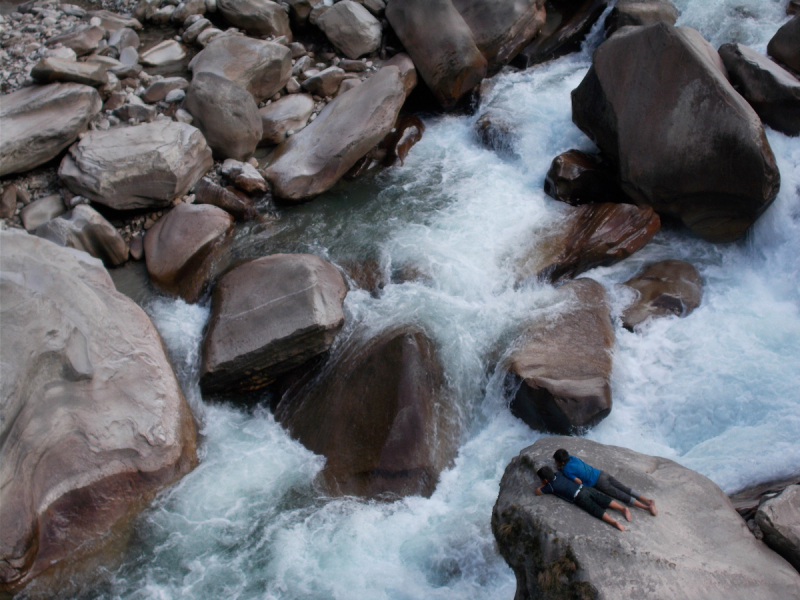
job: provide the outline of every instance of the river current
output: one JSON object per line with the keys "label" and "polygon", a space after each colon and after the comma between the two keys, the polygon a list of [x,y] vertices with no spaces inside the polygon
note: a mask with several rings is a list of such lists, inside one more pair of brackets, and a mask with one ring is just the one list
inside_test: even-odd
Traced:
{"label": "river current", "polygon": [[[481,146],[472,131],[478,116],[428,116],[426,133],[403,164],[356,183],[343,184],[307,205],[281,211],[274,222],[239,227],[234,248],[238,257],[254,257],[281,252],[309,252],[338,264],[354,260],[376,260],[385,273],[408,266],[427,275],[423,280],[387,285],[379,299],[364,291],[351,291],[345,300],[346,332],[356,327],[375,331],[397,323],[420,325],[435,342],[457,402],[460,424],[459,451],[453,465],[443,472],[432,498],[410,497],[391,503],[325,497],[313,483],[325,461],[291,439],[263,405],[247,408],[203,400],[197,385],[199,347],[210,307],[164,297],[150,297],[143,303],[162,335],[200,427],[200,466],[161,495],[139,520],[124,562],[79,596],[83,600],[262,599],[512,599],[516,588],[513,573],[496,551],[489,521],[503,471],[510,459],[541,436],[511,415],[495,365],[526,320],[542,311],[552,311],[552,288],[544,285],[515,286],[514,261],[565,209],[542,192],[544,176],[554,156],[570,148],[593,150],[593,145],[571,122],[570,93],[586,74],[593,49],[603,40],[598,24],[580,52],[525,71],[503,73],[483,102],[512,110],[517,125],[512,154],[501,156]],[[584,274],[604,284],[611,295],[616,323],[612,414],[585,435],[591,439],[669,458],[712,478],[726,493],[800,472],[800,140],[766,129],[782,177],[780,196],[740,243],[712,245],[682,230],[664,229],[641,251],[617,265]],[[688,260],[698,268],[705,282],[702,305],[689,317],[660,319],[633,334],[621,327],[618,317],[628,298],[619,286],[646,263],[669,258]],[[697,28],[715,47],[736,40],[765,53],[767,41],[785,20],[785,0],[677,0],[681,24]]]}

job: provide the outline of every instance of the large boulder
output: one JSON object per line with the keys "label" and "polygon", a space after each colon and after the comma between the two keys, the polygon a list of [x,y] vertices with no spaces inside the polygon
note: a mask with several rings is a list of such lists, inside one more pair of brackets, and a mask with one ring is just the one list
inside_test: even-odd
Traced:
{"label": "large boulder", "polygon": [[[574,437],[547,437],[522,450],[507,467],[500,484],[500,492],[492,513],[492,528],[500,553],[515,573],[517,585],[516,599],[607,598],[702,598],[706,600],[797,600],[800,596],[800,574],[750,533],[744,521],[736,512],[725,494],[711,480],[670,460]],[[567,502],[552,495],[536,496],[534,492],[541,484],[534,470],[552,463],[552,454],[561,447],[657,501],[658,517],[636,510],[623,533]]]}
{"label": "large boulder", "polygon": [[342,0],[326,11],[317,21],[317,25],[325,34],[331,43],[348,58],[353,59],[376,52],[380,48],[382,33],[380,22],[362,5],[351,0]]}
{"label": "large boulder", "polygon": [[787,23],[780,28],[769,42],[767,48],[767,53],[778,62],[788,67],[797,73],[800,73],[800,15],[796,15]]}
{"label": "large boulder", "polygon": [[412,59],[422,78],[444,108],[452,107],[484,78],[487,72],[487,61],[478,48],[469,26],[455,8],[450,0],[405,0],[388,3],[386,17]]}
{"label": "large boulder", "polygon": [[37,228],[36,235],[62,246],[84,251],[96,258],[102,260],[106,267],[115,267],[128,260],[128,247],[117,229],[95,210],[86,204],[82,204],[75,207],[64,215],[51,220]]}
{"label": "large boulder", "polygon": [[554,158],[546,175],[544,185],[544,191],[551,197],[574,206],[592,203],[613,202],[625,201],[625,197],[616,180],[615,170],[600,154],[590,154],[572,149]]}
{"label": "large boulder", "polygon": [[183,194],[214,165],[211,152],[201,132],[187,124],[171,121],[158,121],[137,126],[90,132],[77,144],[72,146],[60,165],[59,176],[73,193],[118,210],[164,207]]}
{"label": "large boulder", "polygon": [[277,254],[248,262],[235,268],[222,277],[214,287],[208,329],[204,340],[200,384],[206,393],[254,390],[269,384],[278,375],[301,365],[310,359],[328,350],[345,322],[342,307],[347,288],[340,273],[334,266],[315,256],[300,254],[291,255]]}
{"label": "large boulder", "polygon": [[98,92],[89,86],[74,83],[54,84],[44,86],[30,86],[3,96],[0,105],[0,129],[2,133],[2,143],[0,147],[0,176],[26,171],[52,160],[76,140],[79,134],[87,129],[90,121],[102,108],[102,101]]}
{"label": "large boulder", "polygon": [[370,339],[350,338],[323,367],[319,373],[306,377],[284,394],[275,411],[276,418],[309,449],[327,458],[322,476],[331,494],[370,497],[388,494],[395,496],[417,495],[430,496],[435,489],[440,471],[452,461],[456,450],[452,399],[447,396],[443,374],[432,343],[421,331],[413,328],[403,328],[383,332]]}
{"label": "large boulder", "polygon": [[244,36],[231,36],[227,35],[215,38],[190,62],[189,67],[195,75],[205,72],[210,72],[229,80],[253,95],[254,100],[258,103],[271,97],[285,86],[291,75],[292,62],[290,49],[280,44],[259,40]]}
{"label": "large boulder", "polygon": [[757,114],[728,82],[723,64],[717,53],[696,30],[659,23],[651,26],[621,29],[594,52],[593,65],[580,85],[572,92],[573,120],[617,167],[623,191],[638,204],[651,206],[660,213],[680,218],[692,231],[709,241],[722,242],[738,239],[775,198],[780,187],[780,177],[774,157]]}
{"label": "large boulder", "polygon": [[636,297],[633,303],[625,309],[622,315],[623,326],[630,330],[651,317],[656,318],[673,315],[685,317],[698,307],[702,299],[703,281],[697,269],[688,262],[677,260],[665,260],[647,266],[643,271],[623,284],[636,292]]}
{"label": "large boulder", "polygon": [[540,32],[545,22],[545,0],[452,0],[454,6],[471,29],[477,46],[488,62],[488,74],[495,73],[503,66],[512,60]]}
{"label": "large boulder", "polygon": [[645,26],[660,22],[664,22],[674,25],[677,20],[679,13],[675,6],[668,0],[619,0],[607,17],[604,24],[606,36],[610,36],[619,29],[626,26]]}
{"label": "large boulder", "polygon": [[568,209],[566,217],[548,232],[536,238],[533,248],[522,257],[517,266],[517,280],[523,282],[531,279],[546,280],[554,283],[573,278],[594,267],[612,265],[628,257],[648,243],[660,228],[660,217],[649,207],[641,208],[628,204],[601,203],[586,205]]}
{"label": "large boulder", "polygon": [[738,92],[743,96],[754,109],[764,123],[777,130],[792,136],[800,135],[800,81],[787,71],[768,58],[742,44],[726,44],[719,48],[719,53],[726,67],[730,81]]}
{"label": "large boulder", "polygon": [[253,35],[262,36],[286,36],[288,40],[292,41],[292,33],[290,28],[288,15],[280,4],[269,0],[217,0],[217,7],[220,13],[233,25]]}
{"label": "large boulder", "polygon": [[193,117],[193,124],[198,127],[216,156],[222,159],[231,158],[245,162],[254,152],[262,136],[262,127],[257,105],[250,93],[225,78],[210,72],[203,72],[194,76],[187,92],[184,107]]}
{"label": "large boulder", "polygon": [[610,382],[612,365],[611,354],[615,339],[607,295],[602,285],[590,279],[577,279],[558,288],[558,302],[564,305],[555,319],[544,316],[535,320],[515,343],[511,353],[506,380],[507,388],[513,395],[510,407],[513,414],[521,419],[534,429],[559,433],[578,433],[604,419],[611,412],[612,402]]}
{"label": "large boulder", "polygon": [[285,140],[289,131],[296,133],[305,127],[313,111],[315,104],[312,97],[306,94],[290,94],[269,105],[259,109],[259,113],[262,123],[262,135],[261,144],[270,145],[279,144]]}
{"label": "large boulder", "polygon": [[270,156],[265,172],[272,185],[275,196],[293,202],[305,201],[318,195],[330,188],[359,160],[391,131],[406,97],[404,85],[398,67],[384,67],[361,85],[338,96],[325,107],[311,124],[279,145]]}
{"label": "large boulder", "polygon": [[3,334],[0,356],[3,366],[0,393],[0,594],[15,593],[35,579],[41,597],[53,597],[64,590],[77,570],[115,558],[135,516],[158,491],[186,474],[197,462],[194,422],[159,336],[147,315],[132,301],[118,292],[104,267],[86,253],[59,247],[44,239],[18,232],[1,232],[0,323]]}
{"label": "large boulder", "polygon": [[144,246],[147,269],[151,282],[159,288],[169,293],[178,295],[188,302],[196,302],[214,274],[214,266],[228,236],[233,229],[234,218],[220,208],[207,204],[194,205],[181,203],[160,219],[145,233]]}
{"label": "large boulder", "polygon": [[782,556],[800,572],[800,485],[791,485],[785,489],[777,496],[768,500],[759,506],[755,516],[755,521],[764,536],[764,542],[776,552]]}

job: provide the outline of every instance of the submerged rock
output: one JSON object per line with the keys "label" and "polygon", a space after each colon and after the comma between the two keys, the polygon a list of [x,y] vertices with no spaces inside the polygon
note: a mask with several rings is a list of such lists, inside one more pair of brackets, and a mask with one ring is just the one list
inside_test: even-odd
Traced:
{"label": "submerged rock", "polygon": [[606,162],[601,155],[587,153],[572,149],[554,158],[549,170],[545,177],[544,188],[545,193],[557,200],[576,206],[585,204],[609,202],[620,202],[626,199],[616,180],[613,167]]}
{"label": "submerged rock", "polygon": [[475,132],[482,145],[504,157],[513,157],[518,156],[515,149],[518,120],[517,114],[504,107],[490,105],[481,115],[475,123]]}
{"label": "submerged rock", "polygon": [[623,192],[639,205],[651,206],[659,213],[680,218],[692,231],[709,241],[722,242],[738,239],[776,197],[781,178],[758,115],[728,82],[723,64],[716,51],[693,29],[659,23],[648,27],[630,28],[618,32],[600,46],[594,54],[593,65],[580,85],[572,92],[573,120],[599,147],[605,156],[617,166]]}
{"label": "submerged rock", "polygon": [[[501,555],[513,570],[517,581],[516,598],[701,598],[711,600],[787,600],[800,598],[800,576],[790,565],[753,536],[724,493],[711,480],[672,461],[575,437],[552,437],[541,439],[520,452],[508,465],[500,484],[500,492],[492,513],[492,529]],[[534,496],[534,491],[541,483],[534,470],[552,464],[552,454],[562,447],[655,500],[660,513],[655,518],[644,511],[635,510],[623,533],[554,495]]]}
{"label": "submerged rock", "polygon": [[699,306],[702,298],[703,282],[696,268],[685,261],[673,260],[665,260],[648,266],[645,270],[623,284],[637,292],[637,300],[622,313],[623,326],[630,330],[650,317],[656,318],[671,315],[686,316]]}
{"label": "submerged rock", "polygon": [[82,204],[74,207],[71,211],[40,226],[36,231],[36,235],[52,242],[60,246],[82,250],[94,257],[102,260],[106,267],[113,267],[124,263],[128,258],[128,247],[116,228],[94,209],[87,205]]}
{"label": "submerged rock", "polygon": [[510,406],[512,413],[534,429],[559,433],[578,433],[602,420],[610,413],[612,405],[610,381],[612,365],[611,352],[615,339],[606,292],[602,285],[590,279],[577,279],[558,288],[559,302],[566,302],[567,308],[554,319],[542,318],[531,324],[517,342],[511,355],[506,385],[514,394]]}
{"label": "submerged rock", "polygon": [[764,542],[771,548],[786,559],[796,569],[800,572],[800,485],[793,485],[788,487],[775,497],[761,504],[756,512],[755,521],[764,535]]}
{"label": "submerged rock", "polygon": [[797,15],[779,29],[767,45],[767,52],[772,58],[796,72],[800,74],[800,15]]}
{"label": "submerged rock", "polygon": [[658,22],[665,22],[673,26],[679,15],[678,9],[668,0],[619,0],[606,19],[604,25],[607,38],[624,26],[645,26],[654,24]]}
{"label": "submerged rock", "polygon": [[67,590],[76,573],[114,559],[121,550],[134,518],[161,489],[185,475],[197,462],[194,422],[159,336],[147,315],[131,300],[117,292],[106,270],[86,253],[59,247],[49,241],[22,233],[2,232],[0,321],[3,333],[1,355],[4,375],[0,381],[0,522],[0,593],[14,593],[35,580],[37,592],[50,597]]}

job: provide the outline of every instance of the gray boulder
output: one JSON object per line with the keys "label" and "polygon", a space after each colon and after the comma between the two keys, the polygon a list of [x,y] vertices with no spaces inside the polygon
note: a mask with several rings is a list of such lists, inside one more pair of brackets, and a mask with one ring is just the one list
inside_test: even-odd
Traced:
{"label": "gray boulder", "polygon": [[128,247],[116,228],[94,209],[82,203],[65,214],[51,220],[37,228],[36,235],[52,242],[60,246],[81,250],[102,261],[106,267],[115,267],[128,260]]}
{"label": "gray boulder", "polygon": [[383,67],[396,66],[400,71],[400,75],[404,85],[407,97],[416,86],[418,81],[416,69],[414,64],[408,54],[402,53],[398,53],[391,58],[384,62]]}
{"label": "gray boulder", "polygon": [[726,44],[719,48],[719,53],[726,67],[730,81],[738,92],[743,96],[754,109],[764,123],[776,130],[791,136],[800,135],[800,81],[787,71],[768,58],[741,44]]}
{"label": "gray boulder", "polygon": [[2,143],[0,147],[0,176],[27,171],[53,159],[77,139],[78,135],[87,129],[89,122],[101,109],[102,101],[96,89],[83,85],[73,83],[57,84],[42,86],[30,86],[3,96],[0,106],[0,129],[2,133]]}
{"label": "gray boulder", "polygon": [[125,47],[130,47],[136,50],[140,45],[140,39],[137,33],[132,28],[125,27],[112,32],[108,41],[109,46],[121,52]]}
{"label": "gray boulder", "polygon": [[338,50],[352,60],[375,52],[380,48],[382,33],[380,22],[363,6],[351,0],[342,0],[325,12],[317,21],[317,26],[324,32],[328,39]]}
{"label": "gray boulder", "polygon": [[764,542],[776,552],[782,556],[800,572],[800,485],[791,485],[785,489],[777,496],[761,504],[756,513],[755,520],[764,535]]}
{"label": "gray boulder", "polygon": [[184,77],[170,77],[152,82],[141,95],[142,100],[148,103],[155,103],[164,100],[169,93],[175,90],[185,90],[189,87],[189,83]]}
{"label": "gray boulder", "polygon": [[253,153],[262,136],[262,127],[257,106],[251,94],[228,80],[213,73],[203,72],[194,76],[185,98],[184,107],[193,117],[193,122],[202,132],[215,155],[221,158],[233,158],[237,160],[246,161]]}
{"label": "gray boulder", "polygon": [[233,228],[233,217],[220,208],[206,204],[196,205],[181,203],[156,222],[146,233],[144,239],[144,250],[148,274],[152,283],[166,292],[178,295],[188,302],[196,302],[214,275],[214,267],[227,239]]}
{"label": "gray boulder", "polygon": [[[711,480],[670,460],[574,437],[547,437],[522,450],[505,469],[491,521],[499,552],[513,570],[517,581],[516,599],[549,598],[686,598],[710,600],[797,600],[800,596],[800,576],[786,561],[755,539],[726,496]],[[554,495],[536,496],[533,491],[541,485],[534,469],[553,464],[551,455],[561,447],[657,501],[658,517],[653,517],[644,511],[635,510],[623,533]]]}
{"label": "gray boulder", "polygon": [[636,291],[637,296],[633,304],[626,308],[622,315],[623,326],[630,330],[647,319],[675,315],[682,317],[688,316],[693,310],[699,306],[702,299],[703,281],[697,269],[688,262],[676,260],[665,260],[647,266],[643,271],[623,284]]}
{"label": "gray boulder", "polygon": [[524,421],[533,429],[569,434],[579,433],[603,419],[611,412],[612,402],[610,380],[612,367],[611,352],[615,338],[606,291],[602,285],[590,279],[579,279],[567,283],[558,288],[558,301],[566,306],[556,319],[543,317],[531,323],[515,344],[510,356],[506,386],[514,394],[510,406],[512,413]]}
{"label": "gray boulder", "polygon": [[278,375],[301,365],[310,359],[328,350],[345,322],[342,307],[347,288],[340,273],[334,266],[315,256],[299,254],[293,255],[276,254],[248,262],[231,270],[218,281],[213,289],[211,313],[203,347],[200,384],[205,393],[253,390],[267,385]]}
{"label": "gray boulder", "polygon": [[286,46],[242,36],[221,36],[211,41],[204,50],[194,57],[189,66],[194,75],[206,72],[213,73],[228,80],[251,93],[257,103],[261,102],[271,97],[285,86],[291,75],[291,52]]}
{"label": "gray boulder", "polygon": [[59,194],[53,194],[38,199],[25,206],[20,212],[20,218],[25,229],[30,232],[34,231],[40,226],[66,212],[66,208]]}
{"label": "gray boulder", "polygon": [[86,253],[60,247],[33,235],[0,231],[0,278],[3,376],[0,382],[0,507],[0,594],[14,594],[35,580],[36,594],[45,598],[63,594],[76,573],[88,574],[119,555],[121,541],[127,539],[136,516],[159,490],[181,478],[197,464],[195,424],[157,332],[147,315],[131,300],[117,292],[105,268]]}
{"label": "gray boulder", "polygon": [[44,84],[58,82],[72,82],[95,87],[104,85],[109,82],[105,67],[96,63],[84,62],[79,62],[50,57],[41,59],[31,70],[30,75],[37,83]]}
{"label": "gray boulder", "polygon": [[307,78],[302,84],[302,88],[313,94],[322,97],[329,97],[334,95],[345,76],[345,72],[341,69],[335,66],[331,66]]}
{"label": "gray boulder", "polygon": [[660,22],[664,22],[674,25],[679,15],[678,9],[668,0],[619,0],[607,17],[604,24],[606,36],[610,36],[619,29],[626,26],[645,26]]}
{"label": "gray boulder", "polygon": [[780,186],[780,176],[758,115],[728,82],[723,64],[717,53],[696,30],[658,23],[650,26],[620,30],[599,47],[593,56],[593,65],[580,85],[572,92],[573,120],[597,145],[618,170],[622,189],[636,204],[651,206],[659,213],[680,218],[692,231],[709,241],[722,242],[738,239],[776,197]]}
{"label": "gray boulder", "polygon": [[272,35],[276,37],[285,36],[288,41],[292,41],[292,33],[290,28],[288,15],[280,4],[267,0],[217,0],[217,7],[220,13],[233,25],[253,35],[266,36]]}
{"label": "gray boulder", "polygon": [[476,45],[471,29],[449,0],[404,0],[390,3],[386,10],[386,17],[405,48],[426,84],[443,107],[452,107],[467,93],[480,83],[487,73],[487,61]]}
{"label": "gray boulder", "polygon": [[90,53],[97,48],[100,41],[104,39],[106,31],[103,27],[97,26],[84,26],[72,30],[63,34],[49,38],[46,43],[48,47],[54,47],[60,44],[65,47],[72,49],[78,57]]}
{"label": "gray boulder", "polygon": [[769,42],[767,48],[767,54],[796,73],[800,74],[800,15],[796,15],[787,23],[780,28]]}
{"label": "gray boulder", "polygon": [[404,85],[398,67],[391,66],[382,69],[361,85],[338,96],[325,107],[314,121],[297,134],[290,137],[276,148],[270,156],[265,172],[276,196],[288,201],[299,202],[313,198],[331,187],[359,160],[391,131],[406,97]]}
{"label": "gray boulder", "polygon": [[289,131],[297,132],[305,127],[314,108],[314,102],[311,96],[304,94],[291,94],[269,105],[259,109],[263,131],[261,143],[266,145],[279,144],[285,140]]}
{"label": "gray boulder", "polygon": [[59,168],[59,176],[73,193],[118,210],[165,207],[170,204],[172,200],[184,194],[213,164],[211,152],[201,132],[187,124],[171,121],[157,121],[131,127],[89,132],[80,142],[72,147]]}

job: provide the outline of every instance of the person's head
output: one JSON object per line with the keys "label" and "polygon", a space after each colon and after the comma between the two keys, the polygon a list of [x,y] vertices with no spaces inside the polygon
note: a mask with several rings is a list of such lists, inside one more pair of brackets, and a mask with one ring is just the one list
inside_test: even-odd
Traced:
{"label": "person's head", "polygon": [[539,479],[546,483],[554,480],[555,475],[553,471],[550,467],[545,466],[541,468],[537,471],[537,475]]}
{"label": "person's head", "polygon": [[563,448],[559,449],[554,453],[553,458],[555,462],[558,469],[561,470],[568,461],[570,457],[569,453]]}

